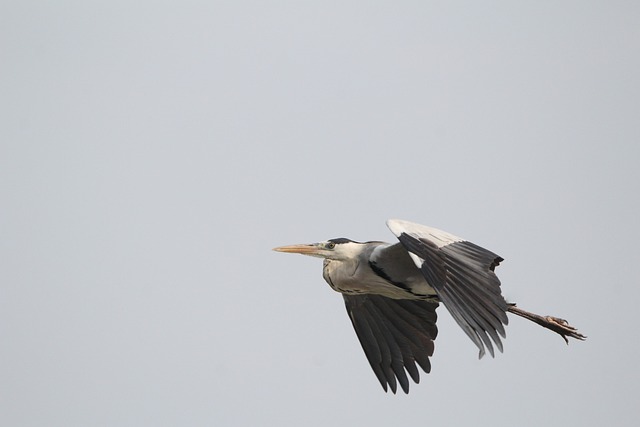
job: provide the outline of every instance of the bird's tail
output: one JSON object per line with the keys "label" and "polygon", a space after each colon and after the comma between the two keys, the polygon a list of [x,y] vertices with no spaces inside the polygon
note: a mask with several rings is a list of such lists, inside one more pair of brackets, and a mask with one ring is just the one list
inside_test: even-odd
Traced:
{"label": "bird's tail", "polygon": [[580,340],[585,340],[587,337],[579,333],[577,329],[569,324],[566,320],[552,316],[543,316],[523,310],[517,307],[515,303],[510,303],[508,307],[507,311],[532,321],[561,335],[568,345],[568,337]]}

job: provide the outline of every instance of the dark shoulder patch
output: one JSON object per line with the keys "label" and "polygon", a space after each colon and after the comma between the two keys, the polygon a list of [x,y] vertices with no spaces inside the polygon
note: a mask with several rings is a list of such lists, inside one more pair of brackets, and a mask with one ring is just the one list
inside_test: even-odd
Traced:
{"label": "dark shoulder patch", "polygon": [[388,274],[373,261],[369,261],[369,265],[375,274],[382,278],[388,282],[408,292],[413,294],[410,287],[405,284],[401,282],[394,281]]}

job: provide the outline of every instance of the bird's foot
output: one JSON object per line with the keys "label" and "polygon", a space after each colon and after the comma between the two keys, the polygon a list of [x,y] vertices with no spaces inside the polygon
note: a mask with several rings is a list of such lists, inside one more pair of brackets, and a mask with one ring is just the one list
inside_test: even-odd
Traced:
{"label": "bird's foot", "polygon": [[547,315],[543,317],[546,321],[548,325],[542,325],[559,334],[565,341],[568,345],[568,337],[580,340],[585,340],[587,337],[578,332],[577,328],[570,325],[567,320],[552,316]]}
{"label": "bird's foot", "polygon": [[587,337],[578,332],[576,328],[572,326],[564,319],[552,316],[541,316],[531,312],[521,309],[514,303],[510,303],[507,310],[512,313],[532,321],[540,325],[561,335],[568,345],[568,337],[580,340],[585,340]]}

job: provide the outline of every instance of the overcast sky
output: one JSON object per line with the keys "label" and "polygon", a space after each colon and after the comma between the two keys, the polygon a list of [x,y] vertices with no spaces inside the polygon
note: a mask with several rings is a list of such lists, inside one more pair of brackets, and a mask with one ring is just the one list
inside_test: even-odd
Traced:
{"label": "overcast sky", "polygon": [[[640,418],[640,343],[638,339],[640,176],[640,5],[629,1],[436,2],[432,1],[266,1],[94,2],[3,1],[0,8],[0,420],[2,426],[355,426],[359,425],[632,426]],[[407,395],[384,394],[365,358],[339,296],[321,278],[321,260],[272,252],[274,246],[346,237],[356,240],[394,240],[384,223],[387,218],[401,218],[441,228],[493,250],[507,260],[498,269],[505,296],[526,309],[567,318],[590,338],[567,345],[556,335],[520,318],[510,318],[504,354],[478,361],[476,347],[441,307],[433,370]]]}

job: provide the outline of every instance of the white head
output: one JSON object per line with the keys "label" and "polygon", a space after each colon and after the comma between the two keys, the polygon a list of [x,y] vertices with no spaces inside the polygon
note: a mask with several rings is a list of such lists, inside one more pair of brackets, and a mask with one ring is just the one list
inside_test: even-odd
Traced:
{"label": "white head", "polygon": [[356,242],[345,238],[337,238],[322,242],[309,244],[301,244],[278,247],[273,249],[275,251],[290,253],[296,253],[333,260],[347,260],[356,258],[362,251],[366,247],[365,243]]}

